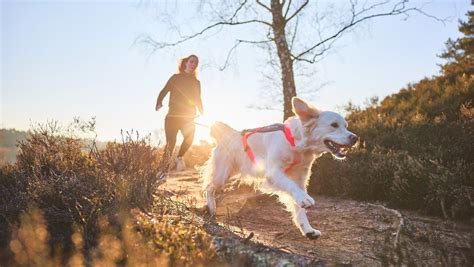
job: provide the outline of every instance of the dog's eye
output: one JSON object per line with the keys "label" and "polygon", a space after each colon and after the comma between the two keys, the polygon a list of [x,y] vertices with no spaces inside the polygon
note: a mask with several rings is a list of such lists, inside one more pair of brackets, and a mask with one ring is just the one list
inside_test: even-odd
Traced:
{"label": "dog's eye", "polygon": [[338,123],[333,123],[330,125],[334,128],[338,128],[339,127]]}

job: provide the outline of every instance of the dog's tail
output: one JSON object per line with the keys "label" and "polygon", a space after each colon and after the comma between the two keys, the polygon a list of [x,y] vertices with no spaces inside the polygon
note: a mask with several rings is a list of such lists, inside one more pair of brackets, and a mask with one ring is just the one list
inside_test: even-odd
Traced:
{"label": "dog's tail", "polygon": [[225,136],[229,136],[239,132],[228,125],[222,122],[215,122],[211,127],[210,134],[216,141],[218,144]]}
{"label": "dog's tail", "polygon": [[225,182],[228,178],[232,170],[232,165],[233,159],[239,151],[243,151],[241,142],[240,141],[240,133],[236,130],[224,123],[220,122],[216,122],[211,126],[210,133],[211,137],[215,139],[217,146],[212,150],[210,159],[202,166],[201,175],[203,178],[203,190],[208,193],[213,190],[222,188]]}

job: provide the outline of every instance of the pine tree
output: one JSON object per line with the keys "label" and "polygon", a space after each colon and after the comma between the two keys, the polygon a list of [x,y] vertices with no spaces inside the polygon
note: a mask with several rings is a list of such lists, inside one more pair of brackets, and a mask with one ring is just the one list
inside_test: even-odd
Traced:
{"label": "pine tree", "polygon": [[[459,24],[458,30],[465,35],[461,37],[454,41],[450,38],[446,43],[446,49],[440,57],[447,60],[447,63],[441,66],[443,74],[449,77],[454,75],[465,74],[470,75],[474,73],[474,58],[473,60],[474,52],[474,11],[468,11],[467,16],[468,20],[464,22],[459,20]],[[474,6],[474,0],[472,2]]]}

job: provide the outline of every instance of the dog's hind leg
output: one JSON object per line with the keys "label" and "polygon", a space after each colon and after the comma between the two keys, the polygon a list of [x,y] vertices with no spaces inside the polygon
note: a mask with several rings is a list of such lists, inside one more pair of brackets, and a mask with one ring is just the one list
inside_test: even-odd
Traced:
{"label": "dog's hind leg", "polygon": [[208,185],[205,192],[207,201],[207,207],[208,211],[211,216],[215,216],[216,212],[216,208],[215,193],[216,190],[212,183]]}
{"label": "dog's hind leg", "polygon": [[216,191],[222,189],[225,183],[229,177],[231,171],[231,167],[227,161],[225,161],[225,156],[222,157],[216,150],[213,154],[210,160],[205,167],[203,174],[204,181],[203,188],[205,192],[207,201],[207,207],[210,214],[213,217],[216,213],[216,206],[215,195]]}

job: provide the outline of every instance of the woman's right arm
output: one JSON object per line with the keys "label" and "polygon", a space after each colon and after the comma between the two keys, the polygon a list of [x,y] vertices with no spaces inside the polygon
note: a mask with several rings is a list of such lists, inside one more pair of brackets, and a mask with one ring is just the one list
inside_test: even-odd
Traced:
{"label": "woman's right arm", "polygon": [[157,99],[155,109],[157,111],[163,106],[162,101],[163,103],[163,100],[170,90],[171,88],[172,81],[174,77],[174,74],[168,81],[164,87],[160,92]]}

